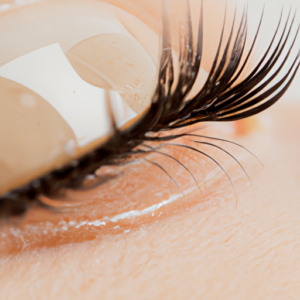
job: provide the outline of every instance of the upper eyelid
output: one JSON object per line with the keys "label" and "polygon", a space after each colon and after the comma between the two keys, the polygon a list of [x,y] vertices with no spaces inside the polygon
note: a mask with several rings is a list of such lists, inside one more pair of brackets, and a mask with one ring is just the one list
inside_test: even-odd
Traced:
{"label": "upper eyelid", "polygon": [[[155,131],[161,129],[168,128],[172,128],[176,126],[181,126],[180,120],[174,125],[169,126],[166,122],[170,122],[170,121],[160,120],[155,124],[154,121],[152,126],[148,126],[148,122],[152,122],[152,119],[155,115],[155,105],[152,105],[152,107],[146,115],[142,118],[145,123],[147,123],[148,127],[144,128],[141,132],[141,127],[133,127],[133,128],[136,132],[135,131],[135,136],[140,138],[140,135],[142,138],[143,131],[147,132],[149,130],[153,130]],[[84,158],[86,160],[80,160],[78,164],[83,166],[81,167],[85,167],[87,166],[89,160],[89,163],[95,163],[95,159],[97,155],[95,156],[96,152],[94,152],[94,153]],[[50,188],[44,190],[40,188],[44,183],[43,179],[38,182],[33,182],[31,186],[31,189],[35,188],[37,192],[52,192]],[[66,169],[61,172],[59,172],[55,171],[52,175],[60,177],[64,174],[63,177],[68,178],[67,174],[73,176],[72,173],[74,168],[67,167]],[[121,132],[117,132],[116,134],[116,138],[114,142],[114,143],[118,142],[119,137],[117,136],[124,134]],[[112,148],[111,144],[107,144],[109,145],[106,145],[106,149],[110,149],[111,150]],[[25,197],[26,191],[27,190],[25,190],[20,193],[17,194],[19,195],[23,194]],[[165,58],[170,62],[172,58],[172,57],[169,56]],[[206,120],[210,120],[210,119],[206,117],[207,118],[202,118],[197,121],[202,120],[200,121]],[[163,78],[165,77],[167,73],[164,73],[166,74],[161,73],[161,77]],[[87,172],[91,172],[92,169],[88,169],[84,171]],[[170,64],[167,68],[169,72],[171,69]],[[169,117],[165,114],[164,118],[168,120]],[[189,123],[184,120],[183,124],[185,125]],[[52,180],[48,181],[47,182],[48,178],[46,181],[46,186]],[[198,112],[196,110],[195,114],[195,118],[197,118],[197,114]],[[224,118],[224,120],[230,118],[230,114],[228,117]],[[192,106],[190,101],[188,106]],[[61,181],[62,187],[63,185],[63,181]],[[190,121],[195,123],[195,120]],[[13,197],[17,197],[16,196],[12,194]],[[162,62],[162,65],[164,65],[164,62]],[[194,80],[191,77],[190,80]],[[159,116],[160,119],[161,118],[163,116]],[[159,124],[159,121],[161,121],[161,124]],[[131,132],[129,136],[133,134]],[[172,123],[174,120],[171,119]],[[166,52],[163,53],[166,54]]]}

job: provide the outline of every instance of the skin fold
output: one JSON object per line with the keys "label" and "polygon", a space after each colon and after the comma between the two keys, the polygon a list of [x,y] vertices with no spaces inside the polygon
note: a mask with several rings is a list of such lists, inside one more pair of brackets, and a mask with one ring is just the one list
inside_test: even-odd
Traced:
{"label": "skin fold", "polygon": [[[190,172],[170,158],[158,153],[140,158],[135,162],[123,167],[106,167],[99,170],[99,176],[115,178],[104,185],[74,191],[68,190],[63,200],[43,198],[44,203],[63,207],[63,212],[48,211],[37,207],[30,211],[22,221],[2,225],[0,229],[0,299],[188,299],[298,299],[300,295],[299,275],[300,263],[299,251],[300,246],[299,157],[300,138],[298,133],[300,108],[298,90],[300,79],[299,74],[288,92],[278,104],[256,117],[234,123],[220,124],[205,124],[191,128],[193,133],[231,140],[244,146],[255,154],[263,164],[263,168],[253,155],[238,146],[221,141],[193,138],[198,141],[212,142],[233,154],[241,163],[250,177],[250,181],[236,161],[219,149],[208,145],[201,145],[182,139],[175,142],[197,147],[215,158],[228,173],[235,188],[222,170],[210,159],[192,151],[174,146],[168,146],[159,150],[172,156],[187,166]],[[208,71],[215,51],[225,10],[214,8],[224,6],[224,1],[205,1],[205,17],[208,23],[214,17],[216,24],[205,28],[207,50],[202,69]],[[159,1],[150,5],[148,1],[129,1],[107,1],[137,17],[159,35]],[[270,34],[266,24],[257,50],[249,67],[253,65]],[[280,12],[281,2],[274,4],[273,0],[273,14],[268,14],[271,24],[275,24]],[[163,171],[142,158],[162,164],[174,181]],[[228,3],[228,18],[234,14],[234,4]],[[257,25],[248,24],[252,37]],[[250,2],[249,10],[259,6],[258,2]],[[197,5],[197,1],[191,1],[191,5]],[[267,2],[266,11],[271,8]],[[243,12],[238,9],[238,17]]]}

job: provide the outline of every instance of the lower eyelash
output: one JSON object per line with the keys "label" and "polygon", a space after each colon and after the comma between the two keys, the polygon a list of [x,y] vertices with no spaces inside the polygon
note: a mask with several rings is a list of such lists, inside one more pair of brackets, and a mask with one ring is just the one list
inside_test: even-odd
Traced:
{"label": "lower eyelash", "polygon": [[[174,182],[181,192],[180,186],[173,179],[162,166],[146,157],[151,152],[159,153],[173,159],[193,176],[191,172],[182,163],[171,156],[158,150],[163,147],[169,145],[179,148],[188,148],[213,160],[227,175],[231,183],[231,179],[219,163],[206,153],[190,146],[174,142],[177,138],[184,137],[191,138],[192,143],[209,145],[218,148],[234,158],[248,177],[243,167],[229,152],[211,143],[195,140],[200,137],[215,140],[219,139],[193,134],[182,134],[178,135],[170,133],[166,136],[160,136],[161,132],[184,127],[197,123],[207,121],[233,121],[252,116],[266,109],[278,101],[286,91],[295,77],[299,67],[299,52],[285,76],[265,92],[266,87],[276,78],[288,59],[298,34],[299,27],[288,52],[280,65],[269,78],[267,76],[275,69],[275,64],[281,56],[288,40],[295,21],[295,13],[290,22],[291,15],[290,11],[280,38],[273,52],[271,51],[282,21],[282,13],[273,37],[269,46],[263,57],[249,75],[242,79],[241,78],[255,46],[263,18],[263,10],[257,31],[246,58],[242,61],[247,39],[247,24],[248,20],[247,7],[245,7],[236,35],[233,42],[233,31],[235,24],[235,16],[232,25],[231,32],[222,55],[220,54],[224,36],[225,17],[219,44],[215,58],[207,79],[201,90],[191,100],[187,98],[196,80],[201,65],[203,42],[203,3],[201,9],[196,50],[193,46],[193,35],[188,1],[185,0],[187,14],[184,21],[185,32],[181,32],[178,58],[179,72],[175,72],[171,36],[168,30],[170,21],[167,15],[167,7],[163,6],[163,37],[160,64],[157,85],[149,110],[131,126],[123,130],[117,130],[111,108],[109,112],[112,124],[113,135],[105,144],[61,169],[55,170],[43,177],[32,181],[27,185],[14,190],[0,197],[0,218],[7,218],[20,215],[27,211],[33,204],[39,202],[39,195],[55,196],[61,188],[77,188],[91,174],[104,165],[125,163],[133,157],[139,157],[161,169]],[[172,140],[155,148],[144,142],[166,142]],[[111,103],[107,92],[107,104]]]}

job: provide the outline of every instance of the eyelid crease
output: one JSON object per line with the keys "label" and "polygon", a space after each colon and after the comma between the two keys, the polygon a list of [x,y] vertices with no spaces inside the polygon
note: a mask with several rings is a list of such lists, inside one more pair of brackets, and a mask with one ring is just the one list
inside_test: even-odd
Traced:
{"label": "eyelid crease", "polygon": [[[200,195],[198,187],[190,176],[186,176],[186,168],[179,169],[177,162],[171,160],[167,162],[163,157],[151,156],[150,160],[162,165],[178,184],[184,194],[184,197],[174,184],[163,171],[158,171],[157,166],[145,163],[141,160],[132,164],[119,167],[113,171],[107,166],[102,171],[105,175],[107,170],[114,172],[121,172],[125,175],[119,176],[103,185],[84,191],[67,190],[63,200],[75,204],[79,202],[79,206],[62,208],[58,214],[53,210],[45,210],[38,207],[32,208],[21,222],[14,226],[10,223],[2,226],[1,233],[7,236],[1,239],[5,244],[0,245],[0,253],[7,254],[26,250],[30,251],[38,247],[50,247],[95,239],[101,239],[111,235],[120,234],[127,230],[137,230],[144,226],[150,226],[154,222],[162,220],[170,216],[182,213],[194,206],[213,205],[221,200],[233,203],[232,186],[224,179],[224,175],[220,169],[206,158],[197,156],[197,152],[182,148],[183,154],[170,146],[166,153],[184,162],[197,181],[202,193]],[[247,188],[246,180],[243,173],[239,171],[235,164],[216,152],[210,151],[211,155],[221,162],[223,166],[237,184],[236,189],[238,196],[241,192],[241,188]],[[247,162],[248,157],[244,155],[243,161]],[[195,166],[196,161],[202,168]],[[186,156],[191,156],[187,161]]]}

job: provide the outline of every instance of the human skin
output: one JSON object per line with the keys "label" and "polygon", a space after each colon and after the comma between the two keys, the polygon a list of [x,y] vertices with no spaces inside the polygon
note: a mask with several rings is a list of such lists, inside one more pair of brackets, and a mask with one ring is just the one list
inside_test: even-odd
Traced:
{"label": "human skin", "polygon": [[[1,257],[0,282],[0,299],[127,299],[298,299],[300,294],[299,281],[299,225],[300,204],[298,200],[300,171],[297,166],[300,141],[297,134],[299,105],[289,100],[295,96],[290,93],[275,106],[251,121],[252,127],[243,131],[243,135],[238,135],[241,124],[228,127],[232,133],[224,132],[224,125],[198,130],[199,134],[213,135],[238,142],[252,151],[264,163],[264,168],[247,152],[232,145],[219,143],[239,158],[249,173],[254,187],[253,191],[244,174],[235,162],[211,148],[203,148],[222,162],[233,179],[237,194],[235,198],[229,181],[216,165],[190,152],[181,154],[171,149],[171,153],[182,159],[187,158],[187,164],[202,182],[202,195],[189,175],[183,169],[176,172],[178,165],[170,163],[170,172],[180,184],[186,195],[182,198],[176,186],[166,175],[143,161],[130,167],[128,173],[96,191],[70,194],[81,202],[89,192],[90,201],[87,206],[82,207],[80,212],[53,214],[38,210],[28,215],[25,221],[32,225],[37,220],[45,222],[37,230],[48,230],[47,234],[41,235],[32,231],[23,241],[19,238],[22,227],[26,229],[26,223],[3,229],[2,233],[13,232],[15,240],[11,240]],[[149,214],[123,219],[116,223],[107,221],[106,227],[84,224],[78,227],[87,217],[91,223],[107,215],[113,216],[133,209],[141,211],[155,203],[160,203],[171,195],[178,195],[177,200]],[[50,229],[44,220],[50,220],[56,225]],[[99,190],[104,196],[103,202],[99,203]],[[76,226],[70,226],[75,215],[77,221]],[[291,90],[300,82],[297,78]],[[116,172],[108,168],[107,172]],[[131,196],[124,196],[125,191]]]}

